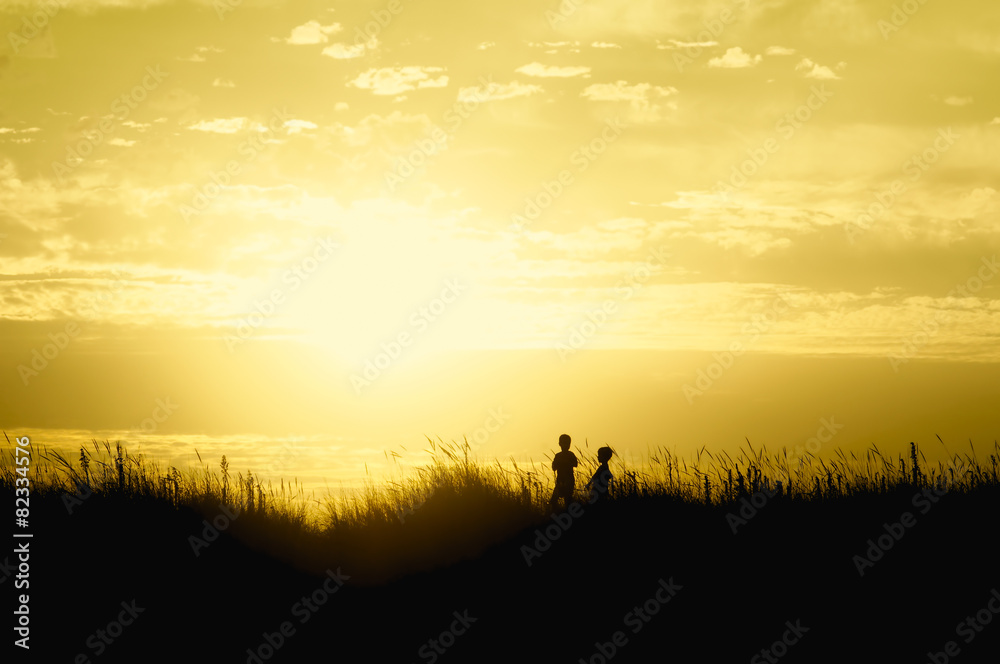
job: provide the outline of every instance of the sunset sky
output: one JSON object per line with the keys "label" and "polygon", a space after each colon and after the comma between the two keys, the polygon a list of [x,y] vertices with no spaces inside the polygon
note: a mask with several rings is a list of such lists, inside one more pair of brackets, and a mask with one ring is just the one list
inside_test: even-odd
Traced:
{"label": "sunset sky", "polygon": [[[661,443],[687,455],[699,447],[735,449],[747,438],[772,447],[801,445],[832,417],[844,427],[820,455],[872,444],[900,453],[908,441],[991,444],[997,434],[1000,207],[1000,5],[987,1],[904,3],[841,0],[472,2],[405,0],[321,3],[274,0],[54,0],[50,3],[0,3],[0,421],[6,430],[58,448],[116,436],[170,464],[223,453],[277,474],[350,479],[402,444],[415,461],[426,435],[448,439],[479,435],[478,452],[488,458],[552,453],[560,433],[636,454]],[[275,462],[289,443],[300,453],[288,464]]]}

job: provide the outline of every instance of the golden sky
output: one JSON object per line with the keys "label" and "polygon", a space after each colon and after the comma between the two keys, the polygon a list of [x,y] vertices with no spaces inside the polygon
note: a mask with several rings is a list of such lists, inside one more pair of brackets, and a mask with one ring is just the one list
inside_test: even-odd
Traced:
{"label": "golden sky", "polygon": [[[987,397],[997,378],[1000,109],[1000,7],[995,2],[566,0],[493,3],[402,0],[331,3],[266,0],[53,0],[45,4],[0,1],[0,323],[3,426],[76,433],[136,429],[169,397],[177,406],[145,433],[168,451],[167,437],[244,435],[341,437],[355,460],[427,434],[457,437],[486,426],[491,410],[507,403],[511,423],[498,428],[496,453],[517,449],[541,456],[563,431],[643,449],[647,443],[736,444],[751,428],[776,446],[807,438],[838,408],[855,416],[851,441],[897,443],[930,434],[934,421],[960,436],[991,435]],[[863,404],[837,399],[864,393]]]}

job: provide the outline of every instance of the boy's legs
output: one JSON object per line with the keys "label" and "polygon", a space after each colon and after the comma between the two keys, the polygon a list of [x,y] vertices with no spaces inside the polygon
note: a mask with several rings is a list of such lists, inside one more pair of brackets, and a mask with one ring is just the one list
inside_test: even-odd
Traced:
{"label": "boy's legs", "polygon": [[572,497],[572,489],[565,486],[557,485],[554,490],[550,504],[553,509],[557,507],[560,497],[564,500],[565,507],[568,508]]}

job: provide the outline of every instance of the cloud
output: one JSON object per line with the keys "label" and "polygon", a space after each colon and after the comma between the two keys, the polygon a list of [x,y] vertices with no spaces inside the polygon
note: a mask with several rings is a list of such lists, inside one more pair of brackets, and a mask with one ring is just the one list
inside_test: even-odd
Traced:
{"label": "cloud", "polygon": [[759,256],[769,251],[787,249],[791,247],[794,242],[790,239],[765,230],[734,228],[726,228],[715,231],[709,231],[678,233],[677,236],[698,238],[706,242],[713,243],[726,250],[741,249],[748,255],[752,257]]}
{"label": "cloud", "polygon": [[718,45],[718,42],[714,41],[694,42],[686,42],[673,39],[668,39],[669,44],[657,43],[657,49],[664,50],[670,49],[669,50],[689,48],[705,48]]}
{"label": "cloud", "polygon": [[490,82],[487,86],[477,86],[461,88],[457,96],[458,101],[484,101],[499,100],[529,95],[543,91],[543,87],[532,84],[522,84],[516,80],[510,83],[504,84]]}
{"label": "cloud", "polygon": [[212,46],[200,46],[195,48],[195,53],[186,57],[177,56],[175,59],[179,61],[183,61],[201,63],[207,61],[203,54],[210,53],[220,53],[224,52],[224,49]]}
{"label": "cloud", "polygon": [[1000,125],[1000,116],[993,118],[993,120],[988,124],[993,125]]}
{"label": "cloud", "polygon": [[335,59],[351,59],[360,57],[364,55],[366,48],[365,44],[350,45],[339,43],[335,43],[323,49],[322,54]]}
{"label": "cloud", "polygon": [[796,53],[796,49],[779,46],[775,45],[767,48],[765,52],[768,55],[778,56],[787,55],[792,55]]}
{"label": "cloud", "polygon": [[573,53],[579,53],[580,41],[559,41],[557,42],[527,42],[530,47],[545,49],[543,53],[550,54],[556,54],[560,52],[560,49],[565,49],[566,52]]}
{"label": "cloud", "polygon": [[320,24],[319,21],[313,20],[301,25],[293,28],[289,37],[284,39],[285,43],[296,45],[305,45],[322,43],[326,43],[329,35],[340,31],[342,27],[339,23],[335,23],[325,26]]}
{"label": "cloud", "polygon": [[234,88],[235,84],[232,80],[228,79],[217,78],[212,82],[213,87]]}
{"label": "cloud", "polygon": [[723,56],[710,59],[708,63],[708,67],[727,68],[745,68],[754,66],[760,63],[763,57],[760,54],[753,56],[743,51],[741,47],[733,47],[728,49]]}
{"label": "cloud", "polygon": [[565,46],[578,46],[580,42],[567,41],[549,42],[528,42],[529,46],[537,48],[559,48]]}
{"label": "cloud", "polygon": [[362,89],[370,90],[377,95],[398,95],[417,88],[440,87],[446,87],[450,78],[446,75],[441,75],[433,80],[430,75],[444,70],[438,67],[404,66],[375,69],[370,69],[360,74],[347,84]]}
{"label": "cloud", "polygon": [[634,252],[640,250],[647,233],[648,223],[641,219],[627,218],[621,218],[601,222],[593,226],[586,226],[570,232],[554,232],[546,230],[528,231],[525,236],[526,241],[539,246],[566,254],[574,258],[591,258],[615,252]]}
{"label": "cloud", "polygon": [[304,129],[316,129],[317,125],[309,121],[293,119],[285,122],[283,126],[287,129],[287,134],[293,134],[300,133]]}
{"label": "cloud", "polygon": [[496,43],[492,41],[484,41],[477,46],[477,50],[486,50],[496,46]]}
{"label": "cloud", "polygon": [[429,117],[424,114],[409,114],[396,110],[386,116],[375,114],[368,115],[353,126],[337,123],[323,128],[326,134],[334,137],[347,146],[356,147],[373,144],[389,149],[402,144],[409,144],[429,134],[434,126]]}
{"label": "cloud", "polygon": [[564,67],[543,65],[537,62],[533,62],[529,64],[519,67],[515,71],[529,76],[546,78],[555,77],[571,77],[590,74],[591,68],[584,66],[568,66]]}
{"label": "cloud", "polygon": [[[620,80],[612,84],[605,83],[590,85],[581,92],[581,96],[592,101],[605,102],[618,102],[627,101],[632,110],[629,120],[639,122],[654,122],[661,119],[664,106],[656,102],[677,93],[677,89],[673,87],[654,86],[649,83],[639,83],[631,86],[625,80]],[[676,110],[676,103],[670,102],[665,105],[669,109]]]}
{"label": "cloud", "polygon": [[590,85],[581,92],[581,96],[594,101],[628,101],[633,103],[640,102],[647,102],[652,98],[662,98],[676,93],[678,89],[671,87],[654,86],[649,83],[640,83],[630,86],[624,79],[612,84],[602,83]]}
{"label": "cloud", "polygon": [[596,41],[591,44],[591,48],[604,48],[602,49],[613,48],[620,49],[621,46],[615,43],[605,42],[598,42]]}
{"label": "cloud", "polygon": [[[268,128],[263,124],[253,121],[246,117],[234,117],[230,118],[218,118],[210,120],[202,120],[186,128],[191,130],[222,134],[234,134],[239,132],[248,131],[267,132]],[[297,119],[291,119],[284,122],[282,126],[288,135],[300,133],[305,129],[311,130],[316,129],[317,125],[309,121]]]}
{"label": "cloud", "polygon": [[[822,66],[808,58],[804,58],[795,66],[795,71],[805,71],[804,77],[825,80],[835,80],[841,78],[835,72],[828,67]],[[842,70],[846,67],[846,63],[842,62],[837,65],[837,70]]]}
{"label": "cloud", "polygon": [[120,137],[112,137],[108,142],[109,145],[124,147],[130,147],[135,145],[136,141],[124,139]]}
{"label": "cloud", "polygon": [[211,120],[202,120],[186,128],[193,130],[213,133],[232,134],[246,128],[249,124],[249,119],[245,117],[235,117],[231,118],[218,118]]}
{"label": "cloud", "polygon": [[430,79],[419,82],[417,88],[435,88],[446,87],[449,81],[449,77],[446,75],[442,75],[434,79]]}
{"label": "cloud", "polygon": [[[29,127],[20,129],[9,127],[0,127],[0,135],[5,134],[25,134],[36,133],[42,130],[38,127]],[[34,139],[28,138],[11,138],[13,142],[23,143],[30,142]]]}
{"label": "cloud", "polygon": [[968,105],[973,103],[973,99],[971,96],[965,97],[950,96],[944,99],[944,104],[952,106],[963,106]]}

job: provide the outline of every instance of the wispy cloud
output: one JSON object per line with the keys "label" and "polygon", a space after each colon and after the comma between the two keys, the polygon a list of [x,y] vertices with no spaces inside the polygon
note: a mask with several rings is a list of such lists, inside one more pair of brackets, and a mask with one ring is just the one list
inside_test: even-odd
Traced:
{"label": "wispy cloud", "polygon": [[546,65],[536,62],[518,67],[515,71],[529,76],[546,78],[551,77],[572,77],[590,74],[591,68],[586,66],[556,66]]}
{"label": "wispy cloud", "polygon": [[767,48],[765,52],[767,55],[778,56],[783,56],[792,55],[796,53],[796,49],[779,46],[775,45]]}
{"label": "wispy cloud", "polygon": [[186,127],[191,130],[213,133],[230,134],[236,133],[248,127],[249,125],[249,119],[245,117],[233,117],[231,118],[218,118],[210,120],[202,120]]}
{"label": "wispy cloud", "polygon": [[970,96],[963,97],[953,96],[949,96],[943,100],[946,105],[955,106],[964,106],[969,105],[973,103],[973,98]]}
{"label": "wispy cloud", "polygon": [[444,70],[439,67],[404,66],[375,69],[370,69],[360,74],[347,84],[358,88],[368,90],[377,95],[397,95],[420,88],[446,87],[450,78],[444,74],[433,77],[431,76]]}
{"label": "wispy cloud", "polygon": [[543,91],[543,87],[533,84],[523,84],[517,81],[504,84],[491,82],[485,86],[464,87],[459,90],[458,101],[482,101],[499,100],[532,95]]}

